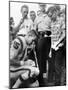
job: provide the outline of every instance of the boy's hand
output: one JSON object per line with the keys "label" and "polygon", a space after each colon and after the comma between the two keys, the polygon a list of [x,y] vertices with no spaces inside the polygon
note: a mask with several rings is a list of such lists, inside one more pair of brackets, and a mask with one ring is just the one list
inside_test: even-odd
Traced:
{"label": "boy's hand", "polygon": [[21,66],[24,65],[24,61],[20,61],[20,64]]}

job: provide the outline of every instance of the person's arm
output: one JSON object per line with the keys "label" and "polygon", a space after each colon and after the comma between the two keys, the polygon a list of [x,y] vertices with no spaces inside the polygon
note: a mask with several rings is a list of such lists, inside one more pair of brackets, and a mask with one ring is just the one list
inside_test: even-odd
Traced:
{"label": "person's arm", "polygon": [[13,34],[16,34],[19,30],[22,23],[23,25],[24,19],[25,18],[21,19],[20,23],[15,27],[13,29]]}
{"label": "person's arm", "polygon": [[10,65],[16,66],[20,66],[20,61],[12,60],[10,60]]}

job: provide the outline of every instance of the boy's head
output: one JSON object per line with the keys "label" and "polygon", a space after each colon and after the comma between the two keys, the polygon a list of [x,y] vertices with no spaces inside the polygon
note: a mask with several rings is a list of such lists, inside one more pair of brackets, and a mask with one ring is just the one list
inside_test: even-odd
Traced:
{"label": "boy's head", "polygon": [[34,21],[36,17],[36,15],[35,11],[30,11],[30,17],[32,21]]}
{"label": "boy's head", "polygon": [[22,17],[27,17],[29,9],[27,5],[23,5],[21,8]]}
{"label": "boy's head", "polygon": [[49,6],[47,13],[49,17],[51,17],[52,20],[56,20],[57,16],[57,10],[55,6],[51,6],[50,8]]}
{"label": "boy's head", "polygon": [[32,42],[35,42],[37,40],[38,36],[37,32],[34,30],[32,30],[28,32],[26,38],[28,44],[32,44]]}

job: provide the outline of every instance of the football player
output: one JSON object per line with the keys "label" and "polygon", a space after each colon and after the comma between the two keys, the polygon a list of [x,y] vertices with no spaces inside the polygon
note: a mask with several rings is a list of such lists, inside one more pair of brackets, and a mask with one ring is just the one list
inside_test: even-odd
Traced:
{"label": "football player", "polygon": [[39,68],[35,66],[38,66],[36,64],[38,63],[33,62],[35,61],[29,60],[28,55],[29,51],[28,53],[28,49],[33,50],[35,47],[35,42],[37,38],[37,34],[35,30],[30,30],[32,31],[29,31],[27,35],[26,35],[24,38],[22,34],[18,34],[17,36],[13,41],[11,45],[10,52],[10,78],[12,79],[13,78],[17,79],[17,80],[13,87],[11,88],[18,88],[23,81],[28,80],[28,79],[34,77],[32,76],[36,77],[39,73]]}

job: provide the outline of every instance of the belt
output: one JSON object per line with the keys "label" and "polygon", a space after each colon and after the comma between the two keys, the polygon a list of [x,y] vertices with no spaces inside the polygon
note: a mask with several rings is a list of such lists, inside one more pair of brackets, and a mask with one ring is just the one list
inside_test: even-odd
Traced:
{"label": "belt", "polygon": [[38,32],[39,35],[40,36],[44,37],[46,34],[46,36],[50,36],[51,35],[51,31],[42,31]]}

